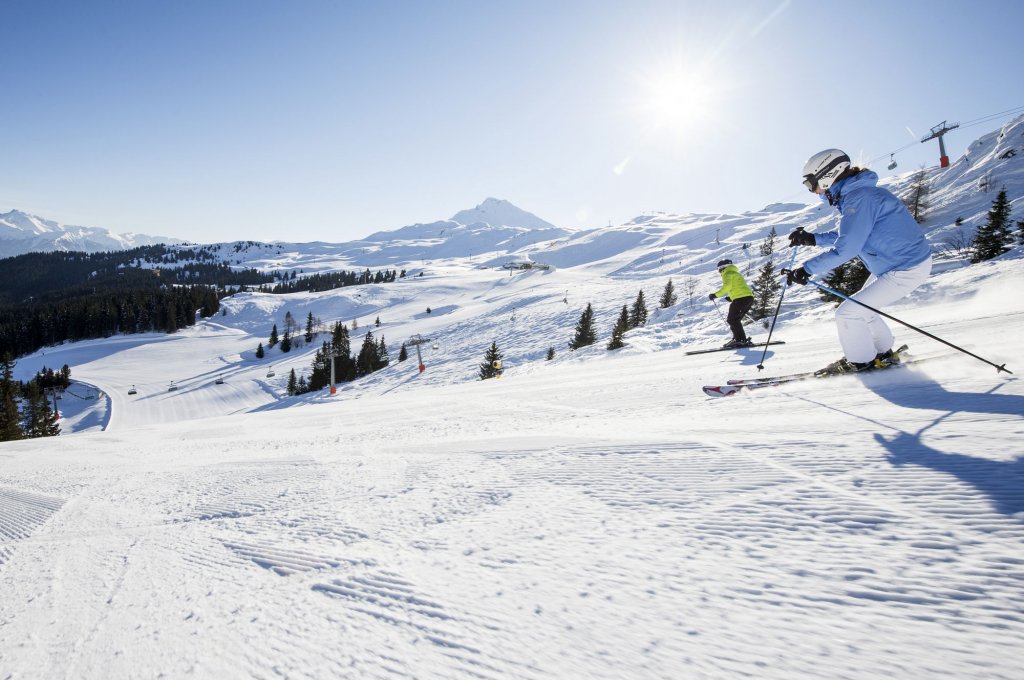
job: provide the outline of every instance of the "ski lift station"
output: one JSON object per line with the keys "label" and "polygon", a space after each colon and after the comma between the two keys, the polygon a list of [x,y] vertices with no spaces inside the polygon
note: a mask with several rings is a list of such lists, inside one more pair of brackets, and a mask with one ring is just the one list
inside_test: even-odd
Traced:
{"label": "ski lift station", "polygon": [[548,271],[554,269],[553,265],[543,263],[525,260],[521,260],[519,261],[511,261],[502,265],[502,269],[507,269],[511,271],[522,270],[537,270]]}

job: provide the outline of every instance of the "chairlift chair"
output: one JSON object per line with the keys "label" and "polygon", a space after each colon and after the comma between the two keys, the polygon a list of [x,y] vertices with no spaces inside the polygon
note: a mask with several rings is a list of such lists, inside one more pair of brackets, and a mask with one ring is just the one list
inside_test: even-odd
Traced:
{"label": "chairlift chair", "polygon": [[128,395],[136,395],[137,391],[134,385],[132,385],[130,389],[128,391]]}
{"label": "chairlift chair", "polygon": [[267,378],[271,378],[275,376],[275,372],[271,366],[266,375]]}
{"label": "chairlift chair", "polygon": [[223,377],[217,376],[219,377],[215,380],[215,384],[219,385],[224,384],[224,380]]}
{"label": "chairlift chair", "polygon": [[891,154],[891,158],[889,163],[887,167],[888,170],[892,170],[896,168],[897,167],[897,163],[894,158],[894,154]]}
{"label": "chairlift chair", "polygon": [[167,391],[170,392],[175,391],[179,388],[178,387],[172,380],[170,384]]}

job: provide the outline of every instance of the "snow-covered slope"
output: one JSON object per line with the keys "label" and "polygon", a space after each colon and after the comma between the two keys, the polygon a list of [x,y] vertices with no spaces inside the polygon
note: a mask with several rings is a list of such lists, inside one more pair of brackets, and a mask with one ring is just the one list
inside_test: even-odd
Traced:
{"label": "snow-covered slope", "polygon": [[151,236],[133,233],[118,234],[104,228],[66,225],[15,210],[0,215],[0,258],[14,256],[30,252],[66,251],[97,252],[128,249],[146,245],[177,243],[180,239],[162,236]]}
{"label": "snow-covered slope", "polygon": [[[1024,584],[1019,577],[1024,541],[1024,387],[1019,347],[1024,331],[1023,248],[983,264],[943,259],[928,283],[888,312],[1015,371],[1010,376],[898,325],[897,339],[927,361],[914,368],[794,384],[718,401],[704,397],[700,385],[741,377],[813,369],[839,356],[831,309],[808,287],[788,290],[774,335],[785,345],[695,356],[684,351],[725,341],[725,324],[705,295],[720,285],[713,262],[730,256],[745,269],[764,262],[759,247],[770,229],[823,228],[836,218],[826,206],[774,205],[746,215],[649,215],[616,227],[566,234],[488,258],[526,257],[556,265],[552,271],[507,272],[468,255],[407,259],[410,275],[394,283],[282,296],[242,293],[224,301],[225,313],[171,336],[129,336],[54,347],[18,361],[18,377],[68,363],[77,382],[61,402],[68,433],[55,439],[0,444],[0,657],[13,677],[207,677],[768,678],[1017,677],[1024,636]],[[285,397],[287,373],[308,368],[315,346],[255,359],[253,350],[288,313],[358,324],[353,344],[368,330],[386,340],[394,360],[400,341],[420,335],[426,372],[416,371],[416,356],[329,393]],[[933,206],[922,228],[938,244],[959,218],[972,229],[995,197],[979,189],[975,170],[1003,179],[1020,220],[1024,124],[1016,120],[975,148],[974,169],[930,170]],[[411,231],[342,252],[328,244],[226,247],[248,266],[258,259],[272,269],[325,259],[338,268],[383,265],[369,249],[410,247]],[[615,316],[643,290],[651,310],[649,323],[626,334],[627,347],[610,353],[604,348]],[[599,344],[570,353],[566,345],[586,303],[594,304]],[[504,353],[506,371],[500,380],[478,381],[477,370],[491,341]],[[657,298],[670,277],[681,297],[675,306],[657,310]],[[900,192],[913,180],[910,172],[893,183]],[[775,263],[787,262],[792,251],[780,248]]]}

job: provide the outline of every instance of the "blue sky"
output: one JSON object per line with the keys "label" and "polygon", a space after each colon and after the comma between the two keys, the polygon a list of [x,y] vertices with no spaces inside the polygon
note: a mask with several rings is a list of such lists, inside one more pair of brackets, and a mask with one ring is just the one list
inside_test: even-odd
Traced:
{"label": "blue sky", "polygon": [[[647,211],[733,213],[809,198],[800,185],[801,164],[814,152],[837,145],[885,175],[889,152],[912,145],[897,155],[900,172],[938,163],[938,145],[914,143],[942,120],[968,122],[1024,106],[1024,51],[1019,47],[1024,5],[1017,0],[966,2],[677,1],[363,2],[102,1],[0,0],[0,89],[6,99],[0,110],[0,211],[19,209],[63,222],[212,242],[239,239],[348,241],[380,230],[443,219],[494,195],[565,228],[619,224]],[[998,126],[1006,116],[948,133],[947,152],[955,159],[973,139]]]}

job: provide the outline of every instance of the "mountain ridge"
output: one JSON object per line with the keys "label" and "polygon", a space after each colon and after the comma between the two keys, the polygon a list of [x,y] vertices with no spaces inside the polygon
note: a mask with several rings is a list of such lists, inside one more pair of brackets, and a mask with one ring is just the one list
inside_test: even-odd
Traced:
{"label": "mountain ridge", "polygon": [[32,252],[75,251],[91,253],[109,250],[125,250],[139,246],[163,244],[180,243],[182,239],[166,236],[141,234],[132,232],[116,233],[106,228],[75,225],[65,225],[55,221],[14,209],[0,215],[0,257],[11,257]]}

